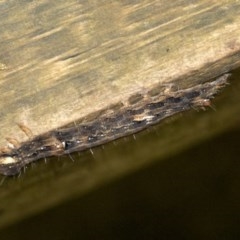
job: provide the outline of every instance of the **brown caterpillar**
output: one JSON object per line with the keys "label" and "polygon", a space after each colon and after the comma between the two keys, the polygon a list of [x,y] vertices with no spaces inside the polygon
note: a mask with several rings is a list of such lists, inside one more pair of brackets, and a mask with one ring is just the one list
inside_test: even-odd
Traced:
{"label": "brown caterpillar", "polygon": [[227,83],[230,74],[225,74],[213,81],[200,84],[190,88],[173,90],[168,87],[159,91],[155,88],[149,91],[145,94],[137,94],[129,98],[127,104],[120,103],[98,112],[95,116],[89,116],[85,122],[82,118],[72,126],[67,125],[35,137],[27,127],[20,125],[19,126],[26,134],[31,139],[20,144],[16,139],[8,138],[9,146],[0,152],[0,173],[4,175],[14,175],[20,172],[24,166],[39,159],[51,156],[57,156],[94,147],[116,139],[142,130],[150,125],[156,124],[163,119],[180,112],[193,108],[203,108],[211,106],[211,100]]}

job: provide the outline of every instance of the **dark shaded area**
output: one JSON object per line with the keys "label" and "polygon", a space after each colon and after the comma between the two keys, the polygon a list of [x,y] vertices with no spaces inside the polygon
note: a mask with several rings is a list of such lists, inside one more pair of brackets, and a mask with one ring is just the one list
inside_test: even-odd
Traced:
{"label": "dark shaded area", "polygon": [[123,179],[114,182],[78,199],[71,201],[3,230],[0,232],[1,240],[10,239],[125,239],[239,239],[240,235],[239,223],[240,219],[240,163],[239,159],[240,153],[240,129],[233,130],[207,142],[198,145],[186,152],[160,162]]}

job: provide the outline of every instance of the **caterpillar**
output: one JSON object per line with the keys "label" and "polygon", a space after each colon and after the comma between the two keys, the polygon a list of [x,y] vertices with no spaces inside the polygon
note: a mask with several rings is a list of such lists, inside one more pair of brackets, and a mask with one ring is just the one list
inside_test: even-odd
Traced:
{"label": "caterpillar", "polygon": [[121,102],[111,106],[83,119],[79,119],[75,124],[62,126],[62,127],[34,137],[30,130],[25,126],[21,124],[19,126],[29,138],[30,140],[20,143],[14,138],[7,138],[8,146],[0,150],[0,174],[11,176],[19,173],[23,167],[34,161],[51,156],[58,156],[91,148],[140,131],[151,125],[155,124],[168,117],[181,112],[194,108],[205,108],[211,106],[211,100],[227,83],[227,81],[231,74],[226,73],[215,80],[184,89],[173,89],[170,85],[162,86],[160,90],[155,87],[145,93],[140,93],[132,95],[125,104]]}

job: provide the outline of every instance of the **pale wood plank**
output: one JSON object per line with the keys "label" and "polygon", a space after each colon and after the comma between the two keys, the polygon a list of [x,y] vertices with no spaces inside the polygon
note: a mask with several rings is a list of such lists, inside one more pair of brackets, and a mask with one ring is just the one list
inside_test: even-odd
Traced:
{"label": "pale wood plank", "polygon": [[117,102],[124,101],[131,95],[143,89],[148,89],[156,83],[176,81],[178,85],[192,85],[230,70],[239,65],[239,50],[240,46],[239,33],[239,1],[197,1],[193,5],[192,1],[180,1],[168,3],[164,1],[96,1],[69,1],[35,1],[31,2],[1,1],[1,26],[0,64],[1,62],[0,87],[1,121],[0,146],[6,144],[5,137],[14,136],[20,139],[26,138],[17,127],[15,122],[20,122],[29,126],[36,135],[65,124]]}

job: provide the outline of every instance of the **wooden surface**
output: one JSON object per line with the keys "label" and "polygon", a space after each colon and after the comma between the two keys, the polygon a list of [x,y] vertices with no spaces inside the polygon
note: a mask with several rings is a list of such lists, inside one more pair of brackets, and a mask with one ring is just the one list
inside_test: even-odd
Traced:
{"label": "wooden surface", "polygon": [[[240,66],[239,52],[240,48],[240,30],[239,1],[175,1],[73,1],[4,1],[0,2],[0,37],[0,146],[6,145],[5,137],[13,136],[22,141],[26,138],[17,127],[16,123],[21,122],[27,125],[36,135],[80,118],[116,102],[123,101],[136,92],[146,89],[157,83],[173,82],[178,85],[190,86],[220,75]],[[82,154],[79,159],[73,163],[68,160],[49,162],[46,166],[43,162],[35,165],[19,178],[5,179],[2,183],[0,197],[0,226],[3,227],[71,198],[78,196],[104,183],[128,173],[170,154],[191,146],[195,142],[208,138],[229,128],[236,123],[236,119],[232,117],[239,113],[238,107],[232,103],[231,107],[226,105],[220,110],[203,115],[196,112],[194,118],[170,127],[161,127],[161,139],[157,136],[150,140],[142,133],[142,139],[128,143],[121,139],[118,146],[107,145],[105,150],[95,149],[93,157],[90,152]],[[190,121],[192,129],[186,131]],[[219,118],[220,124],[214,123]]]}
{"label": "wooden surface", "polygon": [[164,236],[168,233],[175,235],[174,239],[180,236],[192,236],[185,239],[208,239],[209,234],[214,238],[223,239],[222,236],[231,236],[235,230],[239,231],[239,218],[240,214],[239,199],[239,183],[240,115],[240,71],[237,72],[227,88],[214,102],[215,111],[211,109],[198,112],[194,110],[167,120],[155,127],[136,135],[136,141],[132,136],[106,145],[102,148],[93,148],[93,157],[89,151],[80,154],[71,155],[75,162],[69,158],[49,159],[46,165],[43,160],[35,164],[19,177],[4,180],[0,188],[0,230],[1,240],[22,239],[41,239],[47,234],[50,239],[63,239],[72,237],[88,239],[121,239],[127,239],[131,236],[156,236],[160,234]]}
{"label": "wooden surface", "polygon": [[126,100],[129,96],[143,89],[147,89],[156,83],[177,82],[178,85],[193,85],[200,81],[215,77],[240,65],[239,54],[240,45],[239,12],[240,5],[239,1],[198,1],[194,3],[190,1],[180,1],[168,3],[164,1],[83,1],[1,1],[0,6],[1,15],[0,74],[0,117],[0,147],[6,144],[5,137],[14,136],[21,141],[27,137],[17,128],[16,123],[25,123],[36,135],[70,122],[117,102]]}

